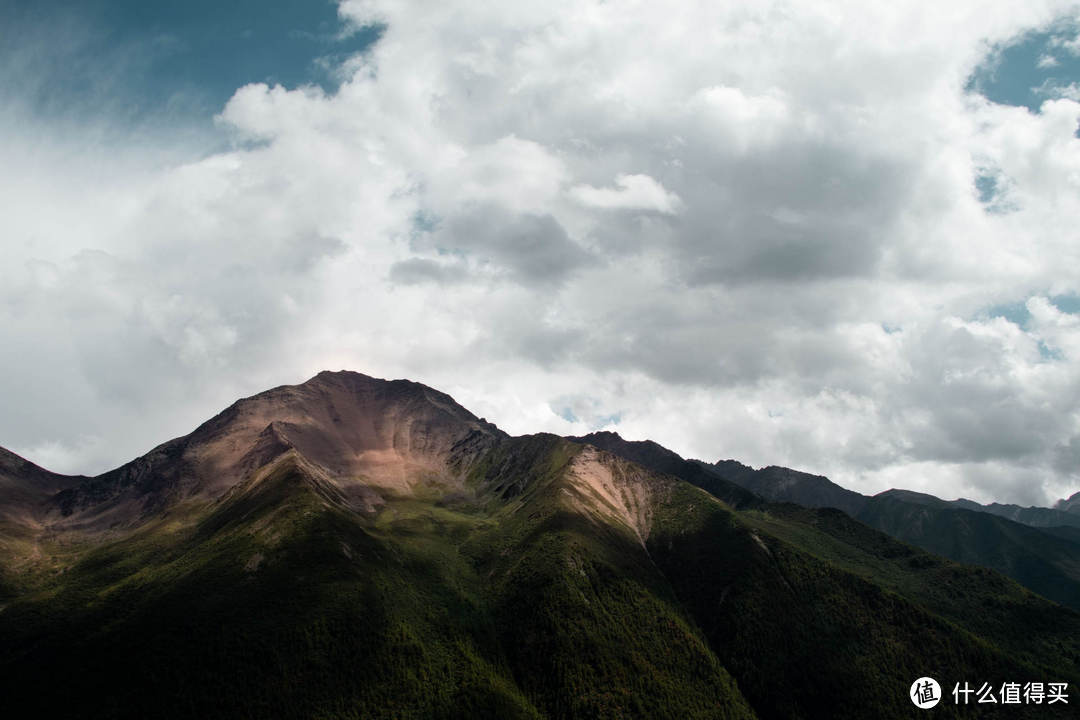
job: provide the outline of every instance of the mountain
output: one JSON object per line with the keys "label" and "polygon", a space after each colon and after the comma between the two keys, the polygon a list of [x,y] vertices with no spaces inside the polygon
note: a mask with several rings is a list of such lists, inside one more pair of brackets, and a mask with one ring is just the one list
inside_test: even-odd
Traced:
{"label": "mountain", "polygon": [[584,436],[566,438],[574,442],[589,444],[658,472],[675,476],[703,489],[735,508],[743,509],[760,505],[762,498],[751,489],[747,489],[740,483],[731,481],[698,462],[684,459],[672,451],[650,440],[629,442],[624,440],[617,432],[601,431]]}
{"label": "mountain", "polygon": [[866,497],[837,485],[824,477],[776,466],[771,466],[756,470],[732,460],[722,460],[711,466],[704,463],[698,463],[704,468],[743,487],[768,500],[782,502],[789,502],[809,507],[833,507],[844,511],[851,515],[857,515],[866,502]]}
{"label": "mountain", "polygon": [[965,499],[946,501],[932,495],[905,490],[893,489],[883,493],[909,502],[936,507],[948,507],[992,514],[1033,527],[1044,528],[1068,526],[1080,528],[1080,513],[1073,513],[1055,508],[1033,507],[1024,507],[1012,504],[993,503],[989,504],[981,504]]}
{"label": "mountain", "polygon": [[[863,523],[898,539],[955,561],[988,567],[1011,577],[1039,594],[1080,610],[1080,538],[1070,530],[1078,526],[1063,521],[1060,528],[1034,527],[1008,519],[994,510],[1011,506],[981,506],[969,501],[945,501],[930,495],[902,490],[892,490],[870,497],[843,488],[824,477],[778,467],[769,467],[757,470],[732,460],[722,460],[713,465],[698,463],[704,468],[770,501],[793,503],[812,508],[837,508]],[[1028,511],[1046,511],[1038,518],[1045,521],[1052,516],[1059,518],[1071,514],[1045,508],[1027,508]]]}
{"label": "mountain", "polygon": [[80,477],[69,477],[52,473],[5,449],[0,448],[0,601],[16,592],[16,577],[31,573],[48,572],[49,556],[42,553],[39,541],[45,530],[42,511],[56,494],[85,480]]}
{"label": "mountain", "polygon": [[[609,431],[572,439],[601,446],[613,453],[638,462],[655,471],[668,473],[707,490],[728,483],[737,485],[772,503],[791,503],[808,508],[837,508],[855,519],[894,538],[958,562],[984,566],[1002,573],[1044,596],[1080,611],[1080,536],[1073,525],[1037,529],[993,514],[911,491],[891,490],[870,498],[843,488],[824,477],[775,466],[756,470],[734,460],[722,460],[713,465],[686,459],[650,441],[627,441]],[[744,499],[739,507],[747,509],[756,505]]]}
{"label": "mountain", "polygon": [[88,480],[59,494],[53,503],[65,518],[58,525],[98,528],[133,525],[173,503],[187,499],[214,499],[280,454],[293,449],[329,481],[354,509],[370,512],[390,496],[411,496],[429,486],[456,483],[454,469],[505,435],[494,426],[477,418],[444,394],[410,381],[376,382],[360,373],[322,373],[303,385],[279,387],[239,401],[185,437],[174,439],[120,468]]}
{"label": "mountain", "polygon": [[892,493],[884,493],[870,499],[856,517],[862,522],[901,540],[956,561],[980,565],[997,570],[1044,596],[1080,610],[1080,544],[1074,539],[982,512],[912,502]]}
{"label": "mountain", "polygon": [[58,492],[82,482],[86,478],[65,476],[52,473],[5,449],[0,448],[0,518],[4,523],[33,525],[39,506],[47,501]]}
{"label": "mountain", "polygon": [[[712,465],[696,461],[704,467],[766,499],[781,502],[790,502],[809,507],[831,507],[840,509],[856,518],[866,506],[871,497],[843,488],[825,477],[776,466],[770,466],[757,470],[733,460],[721,460]],[[1019,523],[1039,528],[1070,526],[1080,528],[1080,502],[1076,503],[1077,511],[1068,512],[1064,509],[1071,500],[1061,500],[1056,508],[1030,507],[997,503],[981,504],[965,499],[947,501],[928,494],[908,490],[894,489],[882,493],[892,498],[930,507],[960,509],[992,514]],[[1074,498],[1080,500],[1080,492]]]}
{"label": "mountain", "polygon": [[1072,514],[1076,514],[1080,515],[1080,491],[1067,498],[1059,501],[1056,504],[1054,509]]}
{"label": "mountain", "polygon": [[[12,459],[0,501],[29,520],[0,527],[5,542],[16,529],[37,554],[0,557],[9,579],[0,602],[0,697],[12,717],[626,718],[910,717],[910,682],[929,673],[948,690],[954,682],[1033,680],[1080,683],[1080,614],[1037,596],[993,571],[955,564],[898,542],[835,511],[765,503],[712,474],[649,446],[638,456],[670,463],[662,472],[598,446],[544,434],[512,438],[427,386],[348,373],[322,373],[311,380],[243,399],[192,432],[96,478],[62,478]],[[1070,706],[1011,707],[980,713],[980,717],[1068,717]],[[732,504],[679,477],[707,478]],[[942,702],[938,717],[969,717],[966,709]]]}

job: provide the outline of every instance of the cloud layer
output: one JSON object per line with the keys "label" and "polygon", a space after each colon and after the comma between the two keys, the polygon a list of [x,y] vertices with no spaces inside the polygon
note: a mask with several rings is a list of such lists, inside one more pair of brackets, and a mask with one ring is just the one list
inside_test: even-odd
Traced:
{"label": "cloud layer", "polygon": [[1080,316],[1063,311],[1080,291],[1080,141],[1076,136],[1080,105],[1067,91],[1050,95],[1036,114],[965,91],[970,75],[995,45],[1080,15],[1072,3],[1003,3],[992,13],[981,3],[812,2],[710,3],[441,3],[345,0],[339,10],[348,25],[384,25],[379,42],[337,69],[345,80],[336,92],[255,84],[239,88],[217,118],[230,146],[179,146],[167,128],[128,144],[102,140],[102,133],[14,113],[4,117],[0,188],[9,207],[0,219],[5,261],[0,269],[0,443],[56,470],[98,472],[194,426],[237,396],[341,367],[429,382],[512,432],[618,430],[628,438],[650,437],[690,456],[799,466],[866,492],[901,486],[974,499],[1046,503],[1080,488]]}

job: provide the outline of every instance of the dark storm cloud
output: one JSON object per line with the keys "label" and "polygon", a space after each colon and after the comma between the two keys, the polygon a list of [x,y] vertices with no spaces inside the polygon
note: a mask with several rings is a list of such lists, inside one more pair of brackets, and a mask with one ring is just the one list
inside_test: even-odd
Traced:
{"label": "dark storm cloud", "polygon": [[456,254],[475,268],[490,268],[499,273],[509,274],[514,281],[526,285],[548,285],[562,283],[575,272],[593,262],[592,256],[571,239],[565,230],[553,216],[528,213],[512,213],[496,205],[483,204],[466,208],[464,212],[443,220],[436,229],[416,241],[417,246],[442,253]]}
{"label": "dark storm cloud", "polygon": [[674,188],[686,199],[688,210],[681,219],[678,252],[689,284],[773,282],[805,282],[831,278],[873,275],[915,179],[912,169],[897,160],[860,156],[840,147],[816,145],[809,138],[800,143],[797,135],[793,141],[746,157],[707,156],[687,161],[685,183]]}
{"label": "dark storm cloud", "polygon": [[420,258],[414,258],[395,263],[390,267],[389,279],[394,283],[406,285],[414,285],[429,282],[439,284],[452,284],[464,282],[468,277],[468,270],[460,263],[450,263]]}

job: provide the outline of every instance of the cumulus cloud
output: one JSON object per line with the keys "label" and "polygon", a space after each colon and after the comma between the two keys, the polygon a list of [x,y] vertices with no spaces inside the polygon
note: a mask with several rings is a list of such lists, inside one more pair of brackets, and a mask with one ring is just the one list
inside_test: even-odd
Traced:
{"label": "cumulus cloud", "polygon": [[1047,53],[1039,56],[1037,63],[1037,68],[1043,69],[1056,67],[1061,63],[1051,54]]}
{"label": "cumulus cloud", "polygon": [[[767,2],[748,5],[567,2],[497,4],[346,0],[338,10],[349,29],[378,22],[385,29],[371,50],[341,62],[338,90],[253,84],[238,89],[216,118],[221,135],[178,144],[168,131],[129,142],[29,115],[3,117],[0,188],[13,209],[0,218],[6,260],[0,270],[0,391],[17,412],[0,415],[0,443],[61,470],[100,471],[195,425],[238,396],[341,367],[433,384],[512,432],[586,432],[601,426],[657,440],[686,455],[798,466],[870,493],[894,485],[977,499],[1044,503],[1078,490],[1080,326],[1054,299],[1077,294],[1080,142],[1075,136],[1080,104],[1061,91],[1037,111],[994,104],[964,87],[991,47],[1058,22],[1070,3],[1004,4],[990,13],[979,3]],[[993,201],[982,203],[975,179],[996,177]],[[1023,322],[993,310],[1023,306]]]}
{"label": "cumulus cloud", "polygon": [[1080,103],[1080,83],[1062,83],[1049,79],[1033,90],[1038,96],[1053,98],[1063,98],[1075,101]]}
{"label": "cumulus cloud", "polygon": [[621,174],[615,176],[615,188],[598,188],[587,185],[577,185],[570,189],[571,196],[581,204],[591,208],[653,211],[664,214],[675,214],[682,204],[678,196],[665,190],[657,181],[646,175],[631,175]]}

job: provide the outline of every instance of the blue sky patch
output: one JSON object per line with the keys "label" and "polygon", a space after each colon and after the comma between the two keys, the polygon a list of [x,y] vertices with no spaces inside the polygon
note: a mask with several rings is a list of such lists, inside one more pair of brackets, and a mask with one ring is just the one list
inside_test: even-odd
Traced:
{"label": "blue sky patch", "polygon": [[992,174],[980,174],[976,176],[975,183],[980,202],[988,205],[998,193],[998,180],[996,175]]}
{"label": "blue sky patch", "polygon": [[578,422],[578,418],[570,407],[564,407],[555,413],[568,422],[573,423]]}
{"label": "blue sky patch", "polygon": [[344,58],[370,47],[381,33],[379,28],[347,29],[338,17],[336,4],[330,0],[236,0],[226,3],[203,0],[59,0],[45,4],[14,0],[0,9],[0,59],[7,68],[18,68],[23,77],[3,80],[28,101],[35,112],[47,114],[107,111],[114,119],[139,121],[147,116],[210,117],[218,112],[237,88],[254,81],[291,87],[313,83],[332,93],[339,86],[333,70]]}
{"label": "blue sky patch", "polygon": [[996,214],[1003,214],[1017,210],[1016,205],[1009,201],[1007,193],[1005,192],[1008,181],[1000,172],[990,169],[981,169],[976,172],[975,181],[975,189],[979,200],[984,207],[986,212]]}
{"label": "blue sky patch", "polygon": [[[980,317],[988,318],[1001,317],[1018,326],[1022,329],[1027,329],[1031,319],[1031,315],[1026,305],[1026,301],[1000,304],[987,308],[985,312],[979,313]],[[1059,311],[1071,314],[1080,314],[1080,296],[1074,295],[1054,295],[1047,298]]]}
{"label": "blue sky patch", "polygon": [[613,425],[618,425],[622,419],[622,412],[617,412],[613,414],[596,418],[595,426],[601,428]]}
{"label": "blue sky patch", "polygon": [[968,80],[966,90],[979,93],[996,103],[1024,107],[1036,113],[1045,100],[1067,95],[1069,86],[1075,87],[1080,80],[1080,46],[1077,42],[1079,28],[1074,23],[1059,23],[1044,31],[1026,33],[1011,43],[995,47]]}
{"label": "blue sky patch", "polygon": [[1051,303],[1062,312],[1072,314],[1080,314],[1080,296],[1076,295],[1057,295],[1049,298]]}
{"label": "blue sky patch", "polygon": [[1040,356],[1041,359],[1045,361],[1059,361],[1064,359],[1064,356],[1061,350],[1048,346],[1044,341],[1039,340],[1037,345]]}
{"label": "blue sky patch", "polygon": [[1001,317],[1023,329],[1026,328],[1031,319],[1031,315],[1026,306],[1026,302],[1022,301],[1021,302],[1002,304],[990,307],[986,310],[985,315],[988,318]]}

